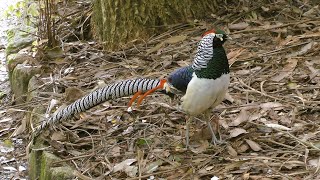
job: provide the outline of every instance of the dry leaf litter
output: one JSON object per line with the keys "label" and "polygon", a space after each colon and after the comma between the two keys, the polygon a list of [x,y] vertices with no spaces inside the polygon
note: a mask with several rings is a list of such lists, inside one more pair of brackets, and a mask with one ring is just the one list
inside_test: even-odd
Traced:
{"label": "dry leaf litter", "polygon": [[[66,105],[94,89],[116,81],[140,77],[151,78],[164,78],[174,69],[191,64],[201,33],[213,27],[221,27],[233,38],[225,44],[231,68],[231,83],[225,101],[212,111],[212,122],[219,121],[222,138],[225,143],[215,146],[209,143],[211,136],[201,115],[192,122],[191,135],[192,150],[185,150],[185,121],[186,115],[178,110],[181,95],[171,99],[165,95],[158,93],[148,96],[140,108],[129,113],[126,106],[131,97],[126,97],[106,102],[83,113],[78,114],[74,118],[55,127],[56,131],[48,131],[43,135],[47,138],[48,150],[63,159],[55,164],[66,163],[75,169],[74,174],[81,179],[225,179],[319,179],[320,155],[320,29],[320,9],[318,5],[300,1],[289,2],[278,0],[262,6],[256,3],[247,4],[242,1],[227,8],[221,8],[217,14],[213,14],[206,22],[200,21],[172,26],[168,31],[144,41],[140,40],[134,45],[130,44],[115,52],[104,52],[101,45],[95,42],[68,41],[63,44],[64,52],[62,57],[41,64],[49,69],[53,69],[53,73],[40,78],[42,93],[32,102],[51,108],[50,113],[54,112],[57,107]],[[73,36],[65,30],[64,39]]]}

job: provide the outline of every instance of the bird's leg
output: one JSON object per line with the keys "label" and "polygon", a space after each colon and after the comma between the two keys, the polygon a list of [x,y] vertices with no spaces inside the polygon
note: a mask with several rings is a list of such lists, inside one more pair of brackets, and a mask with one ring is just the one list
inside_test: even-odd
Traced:
{"label": "bird's leg", "polygon": [[215,133],[210,122],[211,117],[210,116],[210,111],[206,111],[205,116],[206,114],[206,121],[207,125],[209,128],[212,136],[212,140],[211,140],[214,145],[215,145],[219,142],[216,137]]}
{"label": "bird's leg", "polygon": [[221,136],[220,127],[219,121],[219,117],[216,117],[218,118],[214,120],[216,125],[217,132],[219,137],[219,141],[218,142],[222,143],[223,141]]}
{"label": "bird's leg", "polygon": [[135,93],[131,99],[128,104],[128,108],[132,108],[131,107],[133,103],[142,93],[142,91],[139,91]]}
{"label": "bird's leg", "polygon": [[186,131],[185,136],[186,134],[186,147],[188,150],[189,146],[189,127],[190,121],[194,120],[193,119],[193,117],[191,114],[190,116],[186,118]]}
{"label": "bird's leg", "polygon": [[145,97],[150,94],[156,91],[157,90],[163,88],[158,86],[148,91],[139,98],[137,102],[137,107],[139,107]]}
{"label": "bird's leg", "polygon": [[163,79],[159,82],[161,83],[156,87],[149,90],[143,95],[138,99],[137,103],[137,107],[139,107],[139,106],[145,97],[150,94],[154,92],[159,89],[166,89],[166,91],[168,91],[167,88],[169,89],[167,84],[167,80]]}

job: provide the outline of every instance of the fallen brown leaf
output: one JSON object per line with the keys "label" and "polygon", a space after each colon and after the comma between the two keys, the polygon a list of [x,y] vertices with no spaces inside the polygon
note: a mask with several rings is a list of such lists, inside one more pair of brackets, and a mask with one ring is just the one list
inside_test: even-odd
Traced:
{"label": "fallen brown leaf", "polygon": [[297,64],[298,60],[294,58],[289,58],[287,61],[287,63],[283,68],[281,72],[276,76],[271,79],[273,81],[279,82],[280,81],[288,76],[292,73],[295,68]]}
{"label": "fallen brown leaf", "polygon": [[59,141],[63,141],[66,140],[66,136],[61,132],[57,131],[53,133],[51,137],[51,140]]}
{"label": "fallen brown leaf", "polygon": [[248,23],[244,22],[240,22],[240,23],[235,24],[231,24],[227,27],[231,30],[241,30],[245,29],[250,25]]}
{"label": "fallen brown leaf", "polygon": [[185,39],[186,41],[187,36],[183,35],[179,35],[177,36],[173,36],[164,41],[164,42],[169,44],[173,44],[184,41]]}
{"label": "fallen brown leaf", "polygon": [[259,144],[251,140],[247,139],[245,139],[245,140],[252,150],[257,151],[263,150],[262,149]]}
{"label": "fallen brown leaf", "polygon": [[299,56],[301,56],[305,54],[314,47],[317,43],[312,41],[312,42],[309,43],[305,45],[298,51],[296,51],[286,56],[288,58]]}
{"label": "fallen brown leaf", "polygon": [[228,152],[231,156],[235,157],[239,154],[237,152],[232,146],[228,145],[227,148]]}
{"label": "fallen brown leaf", "polygon": [[264,103],[260,105],[260,109],[261,108],[264,110],[268,110],[274,108],[278,108],[284,106],[280,103],[278,102],[266,102],[268,103]]}
{"label": "fallen brown leaf", "polygon": [[240,128],[235,128],[231,130],[230,131],[230,136],[231,138],[236,137],[242,134],[243,134],[248,132],[244,129]]}
{"label": "fallen brown leaf", "polygon": [[239,114],[237,118],[228,125],[233,126],[237,126],[244,122],[248,121],[249,117],[248,112],[244,109],[242,109]]}

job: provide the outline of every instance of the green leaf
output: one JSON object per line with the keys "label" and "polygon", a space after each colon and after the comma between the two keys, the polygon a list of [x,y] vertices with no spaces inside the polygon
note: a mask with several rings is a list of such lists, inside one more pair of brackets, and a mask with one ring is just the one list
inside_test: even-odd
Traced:
{"label": "green leaf", "polygon": [[137,145],[144,145],[152,143],[151,142],[151,140],[143,139],[145,138],[141,138],[137,140]]}
{"label": "green leaf", "polygon": [[29,7],[28,10],[28,14],[34,17],[40,16],[39,15],[39,13],[36,3],[32,3]]}

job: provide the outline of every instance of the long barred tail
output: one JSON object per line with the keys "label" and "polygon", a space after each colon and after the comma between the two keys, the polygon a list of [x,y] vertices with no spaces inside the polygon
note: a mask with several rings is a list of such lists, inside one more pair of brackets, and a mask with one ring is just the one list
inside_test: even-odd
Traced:
{"label": "long barred tail", "polygon": [[54,113],[48,120],[44,120],[41,125],[35,128],[34,133],[33,131],[33,136],[36,137],[46,128],[52,125],[68,119],[72,117],[75,113],[83,112],[95,106],[108,100],[132,95],[139,91],[145,92],[156,87],[160,85],[161,80],[157,79],[134,79],[132,80],[125,80],[115,83],[106,86],[102,88],[100,88],[77,100],[63,109],[58,112]]}

